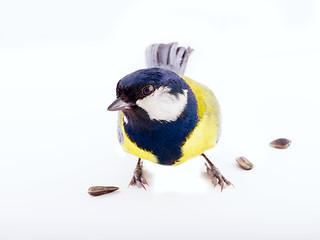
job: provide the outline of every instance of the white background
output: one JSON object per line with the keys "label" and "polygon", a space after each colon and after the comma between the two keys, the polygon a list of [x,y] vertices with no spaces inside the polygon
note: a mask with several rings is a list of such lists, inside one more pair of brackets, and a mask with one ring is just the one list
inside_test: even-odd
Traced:
{"label": "white background", "polygon": [[[0,0],[0,239],[320,239],[319,150],[320,116],[319,78],[320,50],[320,1],[297,0],[293,1],[175,1],[171,0],[153,1],[78,1],[74,0],[46,1],[10,1]],[[223,114],[223,133],[218,147],[207,152],[208,156],[234,185],[221,192],[211,184],[205,173],[204,160],[198,157],[178,166],[170,167],[144,162],[145,172],[150,185],[147,191],[133,187],[127,189],[137,158],[121,151],[116,138],[116,113],[106,111],[108,105],[114,100],[117,81],[130,72],[144,67],[144,51],[148,44],[173,41],[194,48],[185,75],[209,86],[220,100]],[[94,198],[87,194],[87,189],[94,185],[114,185],[120,187],[119,192]],[[291,148],[284,150],[271,149],[268,143],[279,136],[292,139]],[[245,171],[236,166],[235,157],[245,155],[256,167],[250,171]]]}

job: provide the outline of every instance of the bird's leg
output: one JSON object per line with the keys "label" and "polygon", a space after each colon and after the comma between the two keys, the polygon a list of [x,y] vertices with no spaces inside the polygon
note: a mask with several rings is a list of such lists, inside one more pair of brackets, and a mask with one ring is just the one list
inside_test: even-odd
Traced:
{"label": "bird's leg", "polygon": [[208,175],[209,175],[214,186],[215,187],[219,184],[221,187],[221,191],[222,191],[225,185],[225,184],[234,186],[233,185],[233,184],[224,177],[220,172],[214,165],[206,156],[205,154],[201,154],[206,160],[208,164],[205,163],[205,164],[207,171]]}
{"label": "bird's leg", "polygon": [[134,174],[130,183],[129,182],[129,186],[132,185],[137,185],[138,187],[142,187],[146,190],[145,184],[148,185],[148,184],[143,175],[143,165],[140,157],[138,161],[138,162],[134,171]]}

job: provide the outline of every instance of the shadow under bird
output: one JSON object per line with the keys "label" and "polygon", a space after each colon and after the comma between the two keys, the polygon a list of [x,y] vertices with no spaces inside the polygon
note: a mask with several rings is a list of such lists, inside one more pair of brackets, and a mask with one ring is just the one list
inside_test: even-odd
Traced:
{"label": "shadow under bird", "polygon": [[168,44],[153,44],[147,48],[146,53],[147,68],[136,71],[124,77],[118,82],[116,90],[117,99],[108,107],[108,111],[119,111],[118,128],[118,135],[119,141],[125,151],[139,158],[133,177],[129,185],[136,185],[144,188],[148,184],[143,175],[142,158],[163,165],[176,165],[201,154],[207,162],[206,169],[214,185],[220,185],[222,190],[225,184],[232,185],[220,172],[203,152],[215,146],[219,139],[220,133],[220,106],[213,92],[205,86],[183,75],[192,49],[179,46],[176,42]]}

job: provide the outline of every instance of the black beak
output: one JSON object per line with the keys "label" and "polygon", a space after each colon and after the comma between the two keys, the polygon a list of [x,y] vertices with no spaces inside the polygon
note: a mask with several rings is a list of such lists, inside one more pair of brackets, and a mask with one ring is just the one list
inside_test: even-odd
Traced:
{"label": "black beak", "polygon": [[109,106],[107,110],[110,111],[111,111],[128,110],[132,108],[133,104],[124,102],[120,97],[118,98]]}

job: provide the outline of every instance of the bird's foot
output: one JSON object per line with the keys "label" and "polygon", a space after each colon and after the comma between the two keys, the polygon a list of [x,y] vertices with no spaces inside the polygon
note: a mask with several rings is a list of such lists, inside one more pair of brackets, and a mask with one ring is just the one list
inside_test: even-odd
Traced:
{"label": "bird's foot", "polygon": [[205,162],[205,164],[207,171],[208,174],[211,179],[212,182],[215,188],[218,184],[221,186],[221,191],[222,191],[225,185],[230,185],[234,186],[231,182],[226,179],[214,165],[203,153],[202,155],[206,160],[208,163],[207,165]]}
{"label": "bird's foot", "polygon": [[145,185],[149,185],[148,184],[143,175],[143,167],[142,162],[140,157],[138,161],[138,162],[134,171],[134,174],[130,183],[129,182],[129,186],[133,185],[137,185],[139,187],[143,187],[146,191],[146,189]]}

